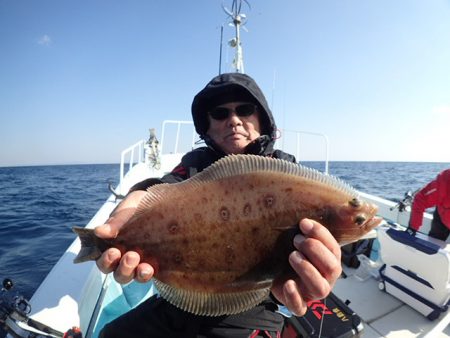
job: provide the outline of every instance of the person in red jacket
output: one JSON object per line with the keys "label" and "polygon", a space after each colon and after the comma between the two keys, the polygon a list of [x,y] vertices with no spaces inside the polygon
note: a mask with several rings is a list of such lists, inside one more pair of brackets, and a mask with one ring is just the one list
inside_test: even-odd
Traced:
{"label": "person in red jacket", "polygon": [[432,207],[436,207],[433,215],[433,219],[429,236],[446,241],[450,233],[450,169],[448,169],[443,171],[433,180],[415,194],[412,206],[412,210],[408,228],[407,230],[411,235],[415,235],[416,231],[421,227],[425,209]]}

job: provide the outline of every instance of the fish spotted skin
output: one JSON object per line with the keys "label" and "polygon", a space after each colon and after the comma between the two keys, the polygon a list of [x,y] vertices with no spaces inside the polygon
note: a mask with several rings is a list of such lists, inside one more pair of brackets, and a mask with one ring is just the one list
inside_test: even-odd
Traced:
{"label": "fish spotted skin", "polygon": [[[274,278],[289,270],[288,255],[294,249],[292,239],[298,231],[298,223],[303,218],[314,219],[328,228],[339,243],[347,243],[357,240],[378,224],[380,220],[375,217],[377,208],[358,199],[356,192],[344,183],[332,177],[286,161],[251,155],[229,155],[193,177],[177,184],[163,184],[151,187],[139,206],[135,214],[121,229],[117,237],[106,244],[94,244],[95,248],[110,246],[119,248],[123,253],[132,250],[139,253],[142,261],[158,263],[155,277],[163,297],[180,308],[199,314],[218,315],[241,312],[257,304],[269,291]],[[250,304],[242,304],[236,299],[248,294]],[[224,314],[219,308],[227,308]]]}

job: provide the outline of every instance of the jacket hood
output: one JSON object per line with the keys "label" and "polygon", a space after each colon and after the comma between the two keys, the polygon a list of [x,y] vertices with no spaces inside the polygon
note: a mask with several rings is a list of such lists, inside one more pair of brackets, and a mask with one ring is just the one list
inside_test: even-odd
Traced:
{"label": "jacket hood", "polygon": [[255,103],[258,107],[261,126],[261,134],[265,144],[264,149],[269,141],[273,145],[276,134],[276,126],[271,112],[265,97],[255,80],[246,74],[238,73],[226,73],[215,77],[195,96],[191,108],[193,121],[197,132],[207,143],[211,139],[206,135],[209,125],[208,110],[218,105],[234,101],[247,101]]}

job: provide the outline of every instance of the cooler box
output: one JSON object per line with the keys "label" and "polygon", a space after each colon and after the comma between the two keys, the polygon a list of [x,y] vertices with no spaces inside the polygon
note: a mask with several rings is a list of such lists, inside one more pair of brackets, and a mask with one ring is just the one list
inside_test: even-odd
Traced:
{"label": "cooler box", "polygon": [[332,293],[324,300],[314,301],[308,303],[308,310],[304,316],[300,317],[293,316],[285,319],[285,325],[281,337],[282,338],[349,338],[360,337],[363,331],[363,326],[361,318],[351,310],[348,306]]}
{"label": "cooler box", "polygon": [[441,313],[447,311],[447,307],[450,297],[450,247],[445,242],[420,235],[414,237],[403,231],[385,227],[380,227],[378,231],[378,238],[381,249],[381,258],[385,265],[380,270],[380,274],[385,291],[407,304],[431,320],[438,318]]}

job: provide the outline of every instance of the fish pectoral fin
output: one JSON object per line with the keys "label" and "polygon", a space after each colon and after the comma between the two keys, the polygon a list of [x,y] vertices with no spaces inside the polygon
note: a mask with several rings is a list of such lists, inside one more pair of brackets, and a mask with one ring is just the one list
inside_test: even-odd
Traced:
{"label": "fish pectoral fin", "polygon": [[154,282],[158,290],[163,298],[173,305],[183,310],[197,315],[210,316],[216,316],[236,314],[246,311],[256,306],[269,296],[270,287],[242,292],[217,293],[201,292],[177,288],[171,286],[160,281],[155,278]]}

